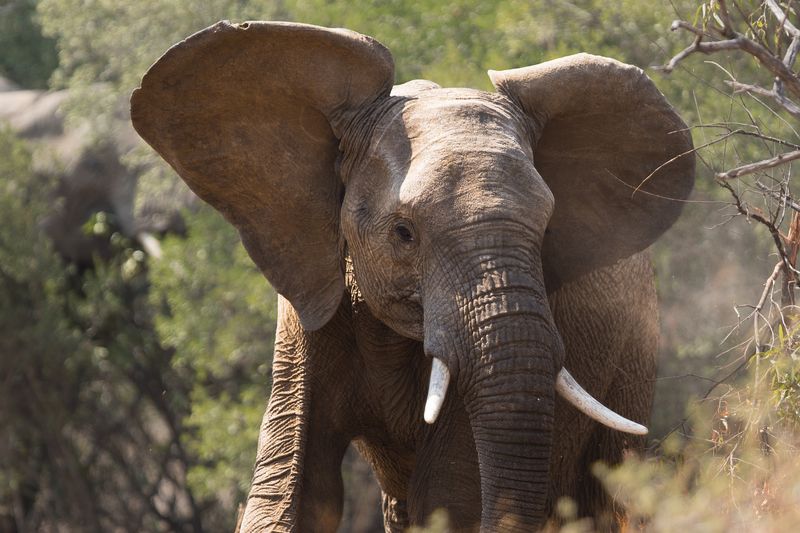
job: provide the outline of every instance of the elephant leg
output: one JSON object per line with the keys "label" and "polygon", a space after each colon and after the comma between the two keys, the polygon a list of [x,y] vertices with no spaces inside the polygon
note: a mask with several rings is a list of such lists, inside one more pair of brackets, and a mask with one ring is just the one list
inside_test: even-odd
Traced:
{"label": "elephant leg", "polygon": [[406,505],[406,501],[391,496],[382,491],[382,508],[384,524],[384,529],[385,533],[403,533],[409,526],[409,520]]}
{"label": "elephant leg", "polygon": [[273,363],[273,382],[269,404],[262,423],[254,475],[241,529],[243,533],[256,531],[295,532],[335,532],[340,521],[343,503],[342,460],[351,438],[343,422],[351,418],[345,406],[351,403],[343,396],[353,389],[344,370],[350,351],[342,334],[346,312],[342,311],[323,329],[310,333],[301,329],[296,313],[282,297],[279,302],[278,328]]}
{"label": "elephant leg", "polygon": [[[645,421],[650,419],[654,389],[656,338],[650,343],[637,342],[627,347],[632,356],[624,361],[628,364],[620,369],[620,380],[612,386],[605,400],[606,405],[629,419]],[[643,454],[647,437],[622,433],[597,424],[583,458],[581,468],[590,473],[594,464],[599,461],[611,466],[621,463],[627,453]],[[590,475],[578,489],[577,496],[578,511],[581,515],[593,517],[597,531],[618,531],[627,518],[624,508],[610,496],[596,477]]]}
{"label": "elephant leg", "polygon": [[344,493],[341,469],[343,460],[349,441],[345,436],[333,431],[318,430],[316,422],[327,416],[323,398],[318,402],[312,398],[310,410],[312,414],[312,423],[305,449],[302,483],[299,499],[300,506],[297,531],[304,532],[335,532],[340,524],[343,508],[343,497]]}
{"label": "elephant leg", "polygon": [[[645,424],[649,421],[653,394],[659,328],[652,268],[648,252],[644,252],[586,276],[552,294],[550,299],[557,325],[565,342],[566,354],[565,365],[590,393],[611,409],[628,418]],[[616,531],[625,512],[612,499],[592,473],[592,465],[598,461],[611,465],[620,463],[626,450],[643,450],[645,439],[609,429],[596,423],[559,398],[556,403],[555,415],[556,423],[552,471],[551,505],[556,506],[559,497],[569,497],[576,503],[579,517],[593,517],[599,531]]]}
{"label": "elephant leg", "polygon": [[[592,517],[597,532],[617,532],[625,521],[625,510],[611,496],[592,472],[595,463],[600,462],[610,466],[619,464],[627,453],[643,453],[647,437],[623,433],[606,427],[586,418],[565,402],[559,401],[556,408],[557,417],[566,421],[566,431],[560,428],[556,448],[559,452],[553,466],[554,500],[562,496],[570,497],[577,506],[577,517]],[[649,347],[646,343],[628,347],[627,353],[635,356],[628,359],[630,365],[619,369],[618,380],[611,384],[603,401],[606,406],[632,420],[648,421],[652,407],[655,369],[655,341]],[[559,520],[553,523],[558,528]]]}
{"label": "elephant leg", "polygon": [[385,532],[404,532],[410,525],[406,495],[408,491],[408,482],[413,464],[413,453],[398,452],[396,448],[387,444],[387,439],[370,439],[362,436],[354,440],[353,444],[361,456],[371,468],[377,482],[380,487],[382,516]]}

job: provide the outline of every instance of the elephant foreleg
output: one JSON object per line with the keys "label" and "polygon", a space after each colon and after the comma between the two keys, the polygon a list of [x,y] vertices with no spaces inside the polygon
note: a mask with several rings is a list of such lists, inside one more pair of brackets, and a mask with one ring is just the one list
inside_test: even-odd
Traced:
{"label": "elephant foreleg", "polygon": [[279,331],[273,363],[273,383],[270,399],[261,427],[254,475],[240,531],[244,533],[259,531],[294,532],[302,483],[303,457],[303,447],[307,437],[307,420],[303,413],[308,410],[309,396],[305,365],[295,363],[290,356],[280,349],[281,339]]}
{"label": "elephant foreleg", "polygon": [[[655,288],[649,254],[644,252],[599,270],[563,287],[550,296],[556,323],[562,333],[566,351],[565,365],[588,390],[605,405],[625,417],[646,424],[651,411],[659,330]],[[625,512],[592,473],[592,466],[599,461],[611,466],[620,463],[626,450],[643,450],[645,438],[627,434],[603,427],[579,413],[562,399],[557,399],[555,413],[556,425],[554,451],[551,468],[553,481],[551,503],[554,507],[561,496],[569,497],[577,505],[578,517],[592,517],[598,531],[619,531],[624,521]],[[559,523],[553,509],[554,523]]]}
{"label": "elephant foreleg", "polygon": [[384,523],[384,527],[385,533],[402,533],[408,528],[409,524],[408,515],[406,507],[406,502],[388,495],[382,491],[382,508]]}
{"label": "elephant foreleg", "polygon": [[279,307],[278,329],[273,364],[273,384],[268,407],[262,423],[254,475],[240,531],[246,533],[257,531],[284,532],[336,532],[341,516],[343,496],[341,462],[350,439],[331,422],[333,413],[341,404],[326,388],[325,371],[319,370],[321,360],[329,362],[341,359],[344,351],[329,340],[325,331],[310,333],[303,331],[291,306],[281,299]]}
{"label": "elephant foreleg", "polygon": [[[635,420],[646,421],[649,417],[652,407],[655,369],[656,333],[652,332],[651,343],[629,342],[625,348],[625,353],[631,355],[621,363],[620,371],[622,376],[610,389],[605,401],[606,405],[622,415]],[[600,481],[593,476],[589,476],[579,488],[576,496],[579,513],[584,516],[593,516],[598,531],[614,531],[625,530],[624,524],[627,520],[625,509],[604,489]],[[582,471],[590,472],[597,460],[612,466],[621,463],[626,453],[643,453],[646,442],[646,437],[622,433],[597,424],[583,458]]]}

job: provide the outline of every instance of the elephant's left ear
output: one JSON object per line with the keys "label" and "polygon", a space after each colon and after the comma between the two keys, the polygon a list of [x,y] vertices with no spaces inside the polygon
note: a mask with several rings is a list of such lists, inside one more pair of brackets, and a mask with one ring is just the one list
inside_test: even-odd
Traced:
{"label": "elephant's left ear", "polygon": [[601,266],[606,266],[646,248],[674,223],[694,184],[695,161],[691,137],[684,122],[641,69],[607,58],[584,54],[578,54],[530,67],[503,71],[489,71],[490,78],[498,91],[518,104],[528,116],[532,124],[534,165],[555,195],[555,208],[543,245],[543,265],[550,289]]}

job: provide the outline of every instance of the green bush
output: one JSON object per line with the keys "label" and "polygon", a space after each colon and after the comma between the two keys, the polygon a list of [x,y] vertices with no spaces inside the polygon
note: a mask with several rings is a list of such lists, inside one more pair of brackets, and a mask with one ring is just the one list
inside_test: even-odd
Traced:
{"label": "green bush", "polygon": [[186,238],[170,237],[163,242],[163,258],[153,264],[151,272],[152,288],[150,298],[153,308],[159,310],[155,323],[162,344],[174,350],[172,366],[190,384],[189,413],[183,438],[186,446],[198,459],[189,469],[189,485],[201,497],[212,498],[222,494],[235,503],[244,501],[251,477],[260,423],[269,393],[276,314],[277,296],[245,252],[234,229],[217,213],[206,205],[194,212],[185,212],[188,234]]}

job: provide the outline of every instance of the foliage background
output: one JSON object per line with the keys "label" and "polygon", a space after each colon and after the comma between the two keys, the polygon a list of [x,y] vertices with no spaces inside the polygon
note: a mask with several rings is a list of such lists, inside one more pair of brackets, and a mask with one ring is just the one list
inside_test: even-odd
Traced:
{"label": "foliage background", "polygon": [[[183,212],[186,234],[164,236],[161,261],[148,259],[135,241],[125,240],[101,212],[87,222],[87,229],[112,243],[115,254],[85,270],[61,263],[37,228],[49,207],[48,187],[31,171],[28,147],[5,129],[0,136],[0,455],[0,530],[29,529],[193,531],[230,530],[249,483],[259,422],[268,393],[276,297],[244,253],[233,230],[210,209],[189,200],[181,182],[164,166],[152,167],[138,179],[137,209],[156,203]],[[725,73],[760,75],[753,63],[729,54],[705,63],[696,58],[667,77],[650,67],[662,64],[688,43],[668,30],[673,18],[696,19],[699,2],[495,0],[353,0],[346,2],[322,0],[146,0],[6,0],[0,4],[0,73],[21,87],[71,90],[70,117],[90,120],[99,138],[115,119],[115,102],[127,97],[149,65],[172,44],[218,20],[278,19],[349,28],[376,37],[394,53],[397,83],[421,77],[446,85],[491,89],[485,70],[525,66],[580,51],[609,56],[643,67],[689,124],[754,123],[775,136],[796,137],[793,129],[747,96],[731,96]],[[742,359],[742,351],[725,352],[744,337],[735,335],[720,343],[737,321],[732,305],[755,302],[774,263],[764,231],[739,220],[729,221],[728,198],[713,184],[712,173],[758,156],[766,149],[755,142],[715,145],[702,152],[694,201],[686,205],[683,218],[654,248],[661,302],[662,352],[652,435],[655,446],[677,426],[685,434],[694,422],[684,420],[690,406]],[[354,509],[360,492],[369,476],[350,459],[345,475],[352,489],[342,530],[367,530],[375,525]],[[697,127],[693,133],[698,146],[717,138],[718,130]],[[129,163],[154,159],[150,152],[138,152]]]}

